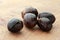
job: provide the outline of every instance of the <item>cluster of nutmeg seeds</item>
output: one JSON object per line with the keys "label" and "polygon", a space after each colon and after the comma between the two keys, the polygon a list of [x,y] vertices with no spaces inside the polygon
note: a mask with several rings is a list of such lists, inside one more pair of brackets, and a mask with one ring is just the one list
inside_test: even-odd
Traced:
{"label": "cluster of nutmeg seeds", "polygon": [[46,12],[38,13],[37,9],[32,7],[29,7],[27,8],[21,12],[23,20],[23,22],[21,20],[17,19],[15,19],[15,18],[9,21],[8,25],[8,29],[10,32],[14,32],[15,33],[20,31],[23,27],[23,23],[24,21],[25,26],[28,28],[34,28],[36,24],[38,25],[41,30],[47,32],[51,30],[52,26],[56,19],[54,15],[48,12]]}

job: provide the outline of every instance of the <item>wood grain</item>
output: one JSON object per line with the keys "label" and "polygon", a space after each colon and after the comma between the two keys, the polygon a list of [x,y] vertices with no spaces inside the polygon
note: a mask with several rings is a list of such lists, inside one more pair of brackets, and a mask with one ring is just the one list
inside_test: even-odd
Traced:
{"label": "wood grain", "polygon": [[[60,0],[0,0],[0,40],[60,40]],[[53,13],[55,15],[56,19],[55,24],[54,22],[52,30],[48,33],[42,31],[38,29],[31,30],[27,29],[24,25],[24,27],[21,31],[20,33],[14,33],[16,34],[10,33],[7,29],[7,25],[8,21],[12,18],[18,18],[22,20],[21,16],[21,12],[25,7],[29,7],[30,6],[37,8],[39,13],[42,12],[46,11],[49,12]]]}

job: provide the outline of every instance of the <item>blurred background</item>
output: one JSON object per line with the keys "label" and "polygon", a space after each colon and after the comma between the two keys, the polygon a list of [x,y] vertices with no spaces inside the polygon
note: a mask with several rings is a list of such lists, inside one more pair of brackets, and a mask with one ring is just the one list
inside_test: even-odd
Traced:
{"label": "blurred background", "polygon": [[[0,0],[0,40],[60,40],[60,0]],[[9,33],[9,31],[7,29],[7,25],[8,21],[12,18],[18,18],[22,20],[21,15],[21,11],[26,7],[30,7],[30,6],[34,7],[38,10],[39,14],[41,12],[46,12],[44,11],[49,12],[50,12],[55,15],[56,19],[55,24],[54,22],[53,27],[50,33],[46,33],[38,30],[32,30],[34,31],[29,30],[24,27],[22,30],[22,33],[20,34],[13,34]]]}

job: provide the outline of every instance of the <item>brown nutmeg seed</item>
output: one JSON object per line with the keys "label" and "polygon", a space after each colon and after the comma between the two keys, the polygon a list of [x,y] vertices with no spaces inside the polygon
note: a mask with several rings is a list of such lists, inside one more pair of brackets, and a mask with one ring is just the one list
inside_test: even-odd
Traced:
{"label": "brown nutmeg seed", "polygon": [[28,14],[24,15],[24,22],[25,26],[29,28],[33,28],[36,24],[37,20],[37,18],[34,14],[30,13],[26,13]]}
{"label": "brown nutmeg seed", "polygon": [[24,15],[28,13],[31,13],[36,15],[37,18],[38,13],[37,9],[32,7],[26,7],[28,8],[24,8],[26,9],[21,12],[22,16],[23,19],[24,17]]}

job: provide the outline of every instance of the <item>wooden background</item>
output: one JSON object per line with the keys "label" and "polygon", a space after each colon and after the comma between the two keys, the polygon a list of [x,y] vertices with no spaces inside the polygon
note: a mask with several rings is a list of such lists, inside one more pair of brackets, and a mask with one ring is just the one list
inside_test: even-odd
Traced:
{"label": "wooden background", "polygon": [[[60,0],[0,0],[0,40],[60,40]],[[21,16],[21,12],[25,7],[29,7],[30,6],[37,8],[38,12],[44,12],[45,11],[53,13],[55,15],[56,19],[55,24],[54,22],[52,30],[48,33],[42,31],[38,29],[32,30],[27,29],[24,25],[24,27],[21,31],[21,33],[15,33],[17,34],[10,33],[7,29],[7,25],[8,21],[12,18],[18,18],[22,20]]]}

